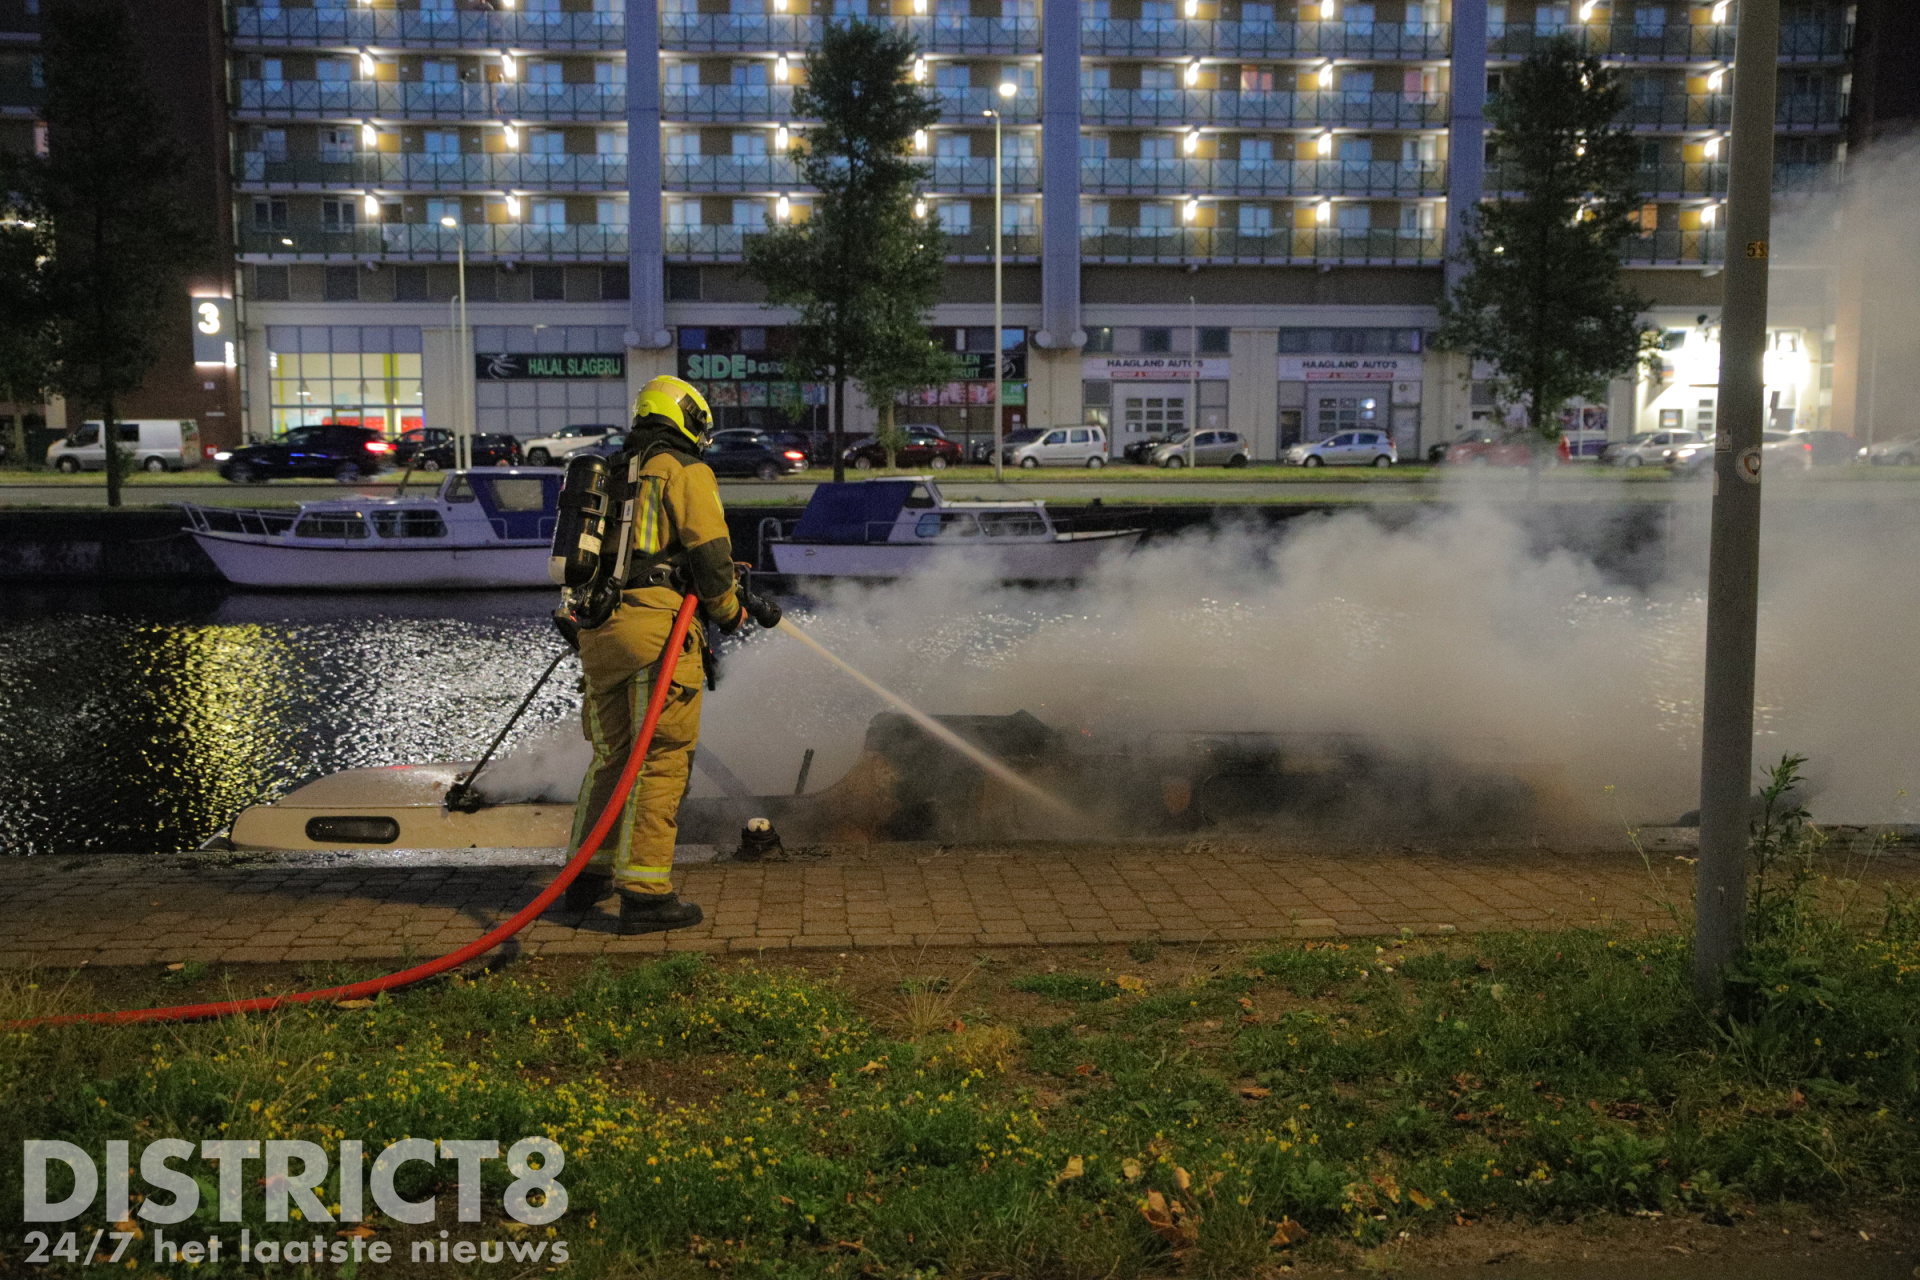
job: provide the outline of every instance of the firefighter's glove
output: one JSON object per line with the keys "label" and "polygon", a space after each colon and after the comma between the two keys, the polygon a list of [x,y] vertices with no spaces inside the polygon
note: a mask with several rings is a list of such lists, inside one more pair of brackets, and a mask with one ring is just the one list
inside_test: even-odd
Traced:
{"label": "firefighter's glove", "polygon": [[744,613],[751,617],[757,625],[766,630],[772,630],[780,624],[783,614],[778,604],[771,598],[757,595],[742,587],[739,593]]}
{"label": "firefighter's glove", "polygon": [[580,648],[579,636],[580,628],[573,619],[563,612],[554,614],[553,619],[556,629],[571,651],[578,655]]}

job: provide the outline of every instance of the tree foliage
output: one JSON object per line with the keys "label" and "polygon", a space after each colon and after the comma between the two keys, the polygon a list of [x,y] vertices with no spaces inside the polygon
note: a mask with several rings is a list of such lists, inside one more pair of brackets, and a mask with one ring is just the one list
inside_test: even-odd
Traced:
{"label": "tree foliage", "polygon": [[[19,180],[51,227],[48,253],[39,262],[35,285],[46,319],[51,389],[63,393],[77,409],[98,411],[104,424],[116,421],[115,402],[139,388],[158,355],[158,337],[184,305],[183,274],[210,251],[211,239],[187,211],[176,181],[185,166],[171,139],[164,113],[148,86],[127,6],[117,0],[59,0],[46,14],[43,39],[49,155],[22,163]],[[117,505],[125,467],[115,431],[105,430],[109,505]]]}
{"label": "tree foliage", "polygon": [[17,406],[11,438],[5,445],[15,466],[25,465],[27,450],[25,405],[42,402],[51,379],[48,316],[42,291],[41,266],[52,250],[44,212],[33,204],[29,193],[0,156],[0,400]]}
{"label": "tree foliage", "polygon": [[808,134],[800,158],[804,179],[818,191],[810,216],[748,239],[745,268],[765,286],[770,305],[789,307],[798,313],[788,363],[791,377],[808,381],[825,373],[833,382],[836,405],[833,454],[836,480],[843,476],[845,386],[854,379],[885,414],[899,391],[913,389],[922,374],[939,374],[939,354],[925,333],[926,318],[944,279],[944,244],[938,230],[913,212],[914,188],[927,177],[926,167],[912,160],[912,135],[939,119],[939,102],[909,79],[916,46],[906,33],[865,23],[830,24],[805,61],[805,83],[795,90],[794,113],[820,121]]}
{"label": "tree foliage", "polygon": [[1557,437],[1560,411],[1570,398],[1603,396],[1608,379],[1630,372],[1646,350],[1648,332],[1637,319],[1646,306],[1621,279],[1620,258],[1640,203],[1635,142],[1615,121],[1627,102],[1623,80],[1564,36],[1525,59],[1488,104],[1493,156],[1506,174],[1501,186],[1517,194],[1480,204],[1472,213],[1459,252],[1468,270],[1443,302],[1436,344],[1493,365],[1496,402],[1525,405],[1531,430],[1544,442]]}

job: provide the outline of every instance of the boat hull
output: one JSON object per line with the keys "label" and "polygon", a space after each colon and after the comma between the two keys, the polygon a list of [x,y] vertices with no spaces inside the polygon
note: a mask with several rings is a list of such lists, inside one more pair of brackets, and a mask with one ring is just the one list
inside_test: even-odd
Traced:
{"label": "boat hull", "polygon": [[856,544],[835,544],[776,541],[770,545],[776,572],[795,577],[897,578],[912,575],[936,565],[958,564],[986,568],[997,578],[1024,581],[1052,581],[1082,578],[1103,558],[1126,552],[1141,538],[1140,530],[1060,537],[1049,541],[1011,542],[995,546],[900,542]]}
{"label": "boat hull", "polygon": [[194,530],[193,537],[228,581],[240,586],[324,590],[384,590],[553,588],[547,572],[551,551],[546,541],[487,545],[418,547],[408,546],[297,545],[264,540],[251,536]]}

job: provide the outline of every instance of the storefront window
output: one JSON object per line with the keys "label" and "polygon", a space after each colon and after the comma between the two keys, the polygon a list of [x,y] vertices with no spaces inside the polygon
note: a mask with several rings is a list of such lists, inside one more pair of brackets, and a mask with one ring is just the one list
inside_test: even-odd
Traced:
{"label": "storefront window", "polygon": [[271,424],[275,435],[298,426],[330,423],[371,427],[391,435],[424,425],[420,328],[405,326],[270,326],[267,330]]}

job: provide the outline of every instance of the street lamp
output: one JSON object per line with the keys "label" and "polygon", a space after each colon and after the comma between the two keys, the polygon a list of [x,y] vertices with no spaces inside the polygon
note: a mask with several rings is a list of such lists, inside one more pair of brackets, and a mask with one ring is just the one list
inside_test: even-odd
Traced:
{"label": "street lamp", "polygon": [[[994,202],[993,225],[994,289],[994,349],[992,354],[994,374],[993,419],[993,460],[997,484],[1004,481],[1003,445],[1004,363],[1003,288],[1003,187],[1002,112],[998,109],[988,109],[983,114],[994,119]],[[998,95],[1004,102],[1017,94],[1017,85],[1003,80],[998,86]]]}
{"label": "street lamp", "polygon": [[471,469],[471,426],[465,404],[469,395],[467,380],[474,376],[468,322],[466,268],[464,250],[464,234],[457,219],[449,215],[441,218],[441,227],[455,231],[458,257],[458,320],[456,324],[457,355],[454,382],[455,395],[454,460],[456,469]]}

